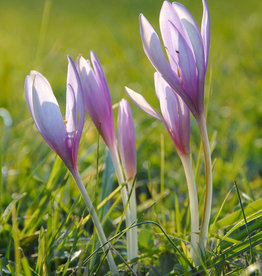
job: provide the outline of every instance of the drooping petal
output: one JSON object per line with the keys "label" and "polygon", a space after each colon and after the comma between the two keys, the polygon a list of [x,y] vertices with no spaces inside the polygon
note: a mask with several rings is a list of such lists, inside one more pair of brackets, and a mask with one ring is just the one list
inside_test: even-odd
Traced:
{"label": "drooping petal", "polygon": [[121,160],[122,162],[126,178],[128,181],[132,181],[135,178],[137,166],[136,159],[136,149],[135,136],[134,125],[131,110],[129,105],[126,100],[122,99],[119,104],[118,123],[118,142]]}
{"label": "drooping petal", "polygon": [[204,53],[202,40],[199,28],[195,20],[191,14],[184,5],[181,4],[177,2],[173,2],[173,7],[175,11],[180,19],[186,31],[192,46],[192,49],[195,57],[196,63],[200,75],[202,78],[203,72],[205,72],[205,68]]}
{"label": "drooping petal", "polygon": [[201,33],[203,42],[205,58],[205,67],[207,67],[209,54],[210,42],[210,19],[208,7],[206,1],[207,0],[202,0],[203,6],[203,14],[201,26]]}
{"label": "drooping petal", "polygon": [[160,120],[162,120],[162,118],[160,114],[147,102],[143,96],[138,93],[137,93],[131,89],[127,87],[125,87],[125,90],[127,94],[134,103],[145,112],[151,116],[156,118]]}
{"label": "drooping petal", "polygon": [[41,130],[41,133],[44,133],[44,136],[48,138],[47,142],[51,147],[55,149],[60,156],[65,148],[65,144],[67,136],[66,128],[64,122],[59,106],[50,86],[47,80],[40,74],[35,74],[34,76],[33,85],[32,98],[34,114],[37,124]]}

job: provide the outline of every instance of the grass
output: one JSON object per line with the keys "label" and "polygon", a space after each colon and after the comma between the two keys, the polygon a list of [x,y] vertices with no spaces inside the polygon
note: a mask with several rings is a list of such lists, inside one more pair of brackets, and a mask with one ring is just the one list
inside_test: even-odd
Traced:
{"label": "grass", "polygon": [[[93,234],[93,226],[74,182],[59,158],[51,151],[37,132],[26,106],[23,90],[25,76],[33,69],[40,71],[47,77],[63,110],[65,105],[66,53],[74,59],[81,53],[88,59],[92,49],[100,59],[106,74],[114,105],[123,97],[127,98],[124,92],[125,85],[142,93],[154,107],[158,107],[153,85],[153,68],[143,52],[139,34],[138,14],[142,11],[158,31],[158,16],[162,2],[145,0],[101,1],[82,1],[54,0],[38,1],[0,0],[0,107],[9,112],[13,123],[1,108],[0,134],[0,165],[0,275],[42,275],[82,275],[84,270],[101,275],[107,273],[107,264]],[[261,266],[262,216],[261,186],[262,182],[262,92],[262,23],[260,19],[262,11],[262,2],[254,0],[247,1],[208,1],[211,17],[211,46],[209,66],[206,82],[206,97],[210,89],[208,116],[208,130],[213,152],[214,196],[210,228],[209,253],[200,273],[204,274],[208,271],[215,275],[247,275],[252,268]],[[163,125],[146,115],[131,103],[135,123],[138,161],[137,188],[139,243],[139,268],[142,275],[189,275],[195,272],[189,272],[187,243],[190,232],[188,197],[183,170],[172,143]],[[105,234],[114,240],[115,256],[120,269],[127,274],[132,272],[124,262],[126,258],[124,228],[124,223],[118,226],[123,211],[110,158],[105,155],[105,144],[101,141],[97,147],[97,132],[87,116],[80,147],[79,165],[83,181],[93,201],[97,203],[99,215],[104,219]],[[196,172],[200,206],[203,206],[204,180],[203,155],[198,156],[200,141],[196,123],[192,117],[191,138],[192,158]],[[199,21],[201,17],[201,1],[182,1]],[[105,206],[98,205],[107,197]],[[234,185],[235,181],[239,190],[239,197]],[[96,254],[89,258],[96,248]]]}

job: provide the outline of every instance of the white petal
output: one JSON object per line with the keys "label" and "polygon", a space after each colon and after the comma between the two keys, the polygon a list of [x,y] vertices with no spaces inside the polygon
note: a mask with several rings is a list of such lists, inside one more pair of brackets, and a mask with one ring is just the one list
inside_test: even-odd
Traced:
{"label": "white petal", "polygon": [[137,93],[131,89],[127,87],[125,87],[126,92],[133,102],[140,108],[145,112],[150,115],[160,120],[162,120],[162,118],[160,114],[147,102],[143,96]]}
{"label": "white petal", "polygon": [[144,50],[149,59],[153,65],[162,75],[166,76],[166,78],[171,79],[173,78],[175,74],[173,72],[164,54],[161,43],[157,34],[151,25],[148,21],[144,16],[143,14],[140,14],[139,18],[140,22],[140,32]]}
{"label": "white petal", "polygon": [[201,33],[204,47],[205,57],[205,65],[207,68],[208,59],[209,55],[210,41],[210,19],[208,7],[206,1],[207,0],[202,0],[203,6],[203,14],[201,26]]}
{"label": "white petal", "polygon": [[66,129],[62,115],[56,99],[48,82],[41,74],[34,75],[32,98],[35,118],[40,128],[45,134],[49,141],[55,148],[59,148],[64,147],[65,140],[67,136]]}

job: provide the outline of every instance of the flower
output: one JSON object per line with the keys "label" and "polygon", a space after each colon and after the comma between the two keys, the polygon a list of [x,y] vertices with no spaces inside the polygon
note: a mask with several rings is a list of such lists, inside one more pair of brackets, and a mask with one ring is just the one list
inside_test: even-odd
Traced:
{"label": "flower", "polygon": [[133,180],[135,177],[137,168],[136,157],[136,147],[135,138],[134,125],[131,111],[130,107],[128,103],[125,99],[122,99],[119,104],[118,123],[118,142],[120,154],[126,178],[128,182]]}
{"label": "flower", "polygon": [[76,172],[77,168],[77,163],[78,149],[84,123],[84,110],[83,97],[80,79],[75,66],[71,58],[68,55],[67,91],[66,89],[66,111],[65,120],[64,120],[60,109],[51,87],[47,79],[39,73],[32,70],[25,80],[25,94],[27,105],[37,129],[47,143],[61,158],[71,172]]}
{"label": "flower", "polygon": [[129,97],[144,111],[150,115],[162,121],[165,125],[170,135],[179,154],[188,155],[190,152],[190,118],[189,109],[180,97],[174,93],[172,89],[168,84],[163,78],[160,73],[156,72],[154,76],[155,82],[155,86],[156,92],[160,105],[162,116],[152,107],[148,103],[143,96],[126,87],[126,91]]}
{"label": "flower", "polygon": [[114,120],[113,115],[112,104],[108,86],[104,73],[99,61],[93,52],[91,50],[91,60],[93,67],[92,69],[91,65],[89,60],[85,60],[81,55],[76,62],[79,74],[81,79],[84,95],[85,108],[95,125],[109,149],[113,147],[115,142]]}
{"label": "flower", "polygon": [[175,2],[171,3],[167,1],[163,3],[160,14],[160,28],[164,44],[170,64],[168,62],[163,51],[158,35],[143,14],[140,14],[140,33],[145,53],[155,68],[169,84],[172,88],[174,92],[178,94],[185,102],[195,117],[198,118],[204,111],[204,84],[209,54],[210,38],[210,24],[209,13],[206,0],[202,0],[203,6],[203,15],[202,19],[201,32],[195,20],[188,10],[182,4]]}

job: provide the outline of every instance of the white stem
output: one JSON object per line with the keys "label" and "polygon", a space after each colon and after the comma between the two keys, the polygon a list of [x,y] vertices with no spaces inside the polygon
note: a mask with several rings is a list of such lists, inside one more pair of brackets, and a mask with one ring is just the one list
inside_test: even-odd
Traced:
{"label": "white stem", "polygon": [[94,207],[84,186],[78,171],[74,172],[72,172],[72,174],[78,187],[85,202],[88,210],[95,226],[98,236],[101,245],[105,244],[103,247],[103,251],[105,252],[110,269],[112,273],[112,275],[119,275],[117,268],[110,250],[109,244],[107,244],[107,240],[104,233]]}
{"label": "white stem", "polygon": [[[109,148],[112,159],[116,173],[119,185],[121,185],[124,183],[125,183],[123,175],[119,158],[116,146],[115,145],[110,148]],[[128,199],[128,195],[126,187],[123,187],[121,190],[122,199],[124,206],[125,207],[127,203]],[[127,209],[129,209],[128,207]]]}
{"label": "white stem", "polygon": [[205,197],[203,215],[201,223],[200,236],[200,249],[204,254],[205,250],[207,243],[208,230],[211,213],[212,201],[212,169],[211,154],[208,136],[206,125],[205,117],[203,113],[197,121],[200,131],[202,141],[204,156],[205,164],[206,186]]}
{"label": "white stem", "polygon": [[[132,191],[132,193],[130,197],[130,208],[131,224],[132,224],[136,223],[137,219],[136,199],[135,185],[134,183],[133,191],[132,188],[133,183],[133,179],[132,181],[128,182],[128,185],[129,193]],[[131,235],[131,239],[132,245],[131,249],[129,253],[128,260],[131,260],[138,257],[138,244],[137,227],[133,227],[130,229]]]}
{"label": "white stem", "polygon": [[199,221],[198,200],[197,192],[194,175],[189,154],[185,155],[186,154],[179,154],[183,165],[186,177],[189,194],[190,209],[191,221],[191,249],[190,253],[195,265],[200,265],[199,256],[200,258],[199,237]]}
{"label": "white stem", "polygon": [[[115,168],[118,181],[119,185],[121,185],[124,183],[125,183],[119,158],[118,152],[116,146],[116,145],[113,146],[109,148],[112,157],[113,163]],[[127,231],[127,253],[128,259],[129,261],[129,256],[131,255],[133,244],[131,232],[132,228]],[[132,222],[130,208],[130,203],[129,203],[126,209],[126,215],[125,213],[126,222],[126,226],[127,228],[131,226]],[[121,190],[122,199],[124,207],[127,205],[128,199],[128,193],[126,187],[123,187]]]}

